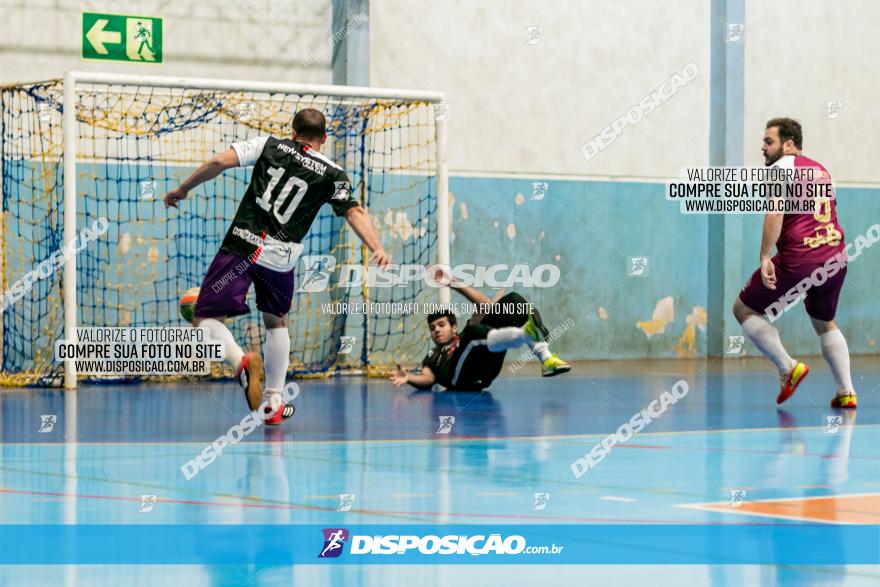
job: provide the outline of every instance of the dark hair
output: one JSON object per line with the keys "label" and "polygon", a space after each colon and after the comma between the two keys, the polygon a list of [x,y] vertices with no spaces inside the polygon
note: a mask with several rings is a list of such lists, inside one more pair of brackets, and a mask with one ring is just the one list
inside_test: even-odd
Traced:
{"label": "dark hair", "polygon": [[323,114],[318,110],[311,108],[307,108],[297,112],[293,119],[292,126],[294,130],[300,138],[311,140],[312,139],[321,139],[324,135],[326,131],[326,120]]}
{"label": "dark hair", "polygon": [[774,118],[768,121],[765,128],[777,127],[781,144],[790,139],[798,150],[802,149],[803,136],[801,124],[794,119],[783,117],[778,118]]}
{"label": "dark hair", "polygon": [[439,318],[446,317],[451,325],[457,325],[456,315],[450,310],[442,310],[431,314],[427,318],[427,322],[429,325]]}

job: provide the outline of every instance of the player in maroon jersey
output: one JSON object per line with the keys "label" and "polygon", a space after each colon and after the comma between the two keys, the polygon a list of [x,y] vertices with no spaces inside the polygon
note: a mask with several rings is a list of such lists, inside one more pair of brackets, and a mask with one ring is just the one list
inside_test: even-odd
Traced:
{"label": "player in maroon jersey", "polygon": [[[813,182],[824,183],[826,197],[816,198],[810,213],[786,212],[767,213],[764,220],[759,269],[755,271],[743,288],[734,304],[733,311],[745,334],[755,345],[779,370],[782,384],[776,403],[781,404],[791,396],[809,372],[807,365],[792,358],[784,348],[777,330],[767,316],[768,311],[800,299],[799,284],[806,283],[804,306],[820,341],[821,352],[831,368],[837,387],[831,406],[837,408],[856,408],[857,399],[852,382],[847,342],[834,320],[839,297],[846,275],[846,252],[843,232],[837,220],[836,204],[827,170],[819,163],[802,155],[802,128],[797,121],[787,118],[775,118],[767,122],[762,149],[766,165],[795,171],[805,178],[812,167]],[[775,244],[776,255],[771,255]]]}

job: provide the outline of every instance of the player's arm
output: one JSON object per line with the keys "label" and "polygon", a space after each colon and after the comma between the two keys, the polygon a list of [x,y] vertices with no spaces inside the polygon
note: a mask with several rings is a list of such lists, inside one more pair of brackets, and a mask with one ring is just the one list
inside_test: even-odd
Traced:
{"label": "player's arm", "polygon": [[213,158],[201,166],[178,187],[170,191],[165,198],[166,207],[172,206],[177,208],[177,202],[186,198],[189,191],[204,182],[214,178],[227,169],[241,166],[246,167],[254,165],[259,158],[269,138],[268,136],[258,136],[244,141],[232,143],[230,148],[218,154]]}
{"label": "player's arm", "polygon": [[384,267],[389,264],[390,258],[384,249],[375,230],[367,212],[361,205],[356,205],[347,209],[344,214],[346,220],[351,227],[364,244],[369,248],[372,254],[371,259],[377,266]]}
{"label": "player's arm", "polygon": [[400,387],[405,384],[409,384],[418,389],[428,389],[435,383],[436,379],[434,374],[428,367],[423,365],[420,373],[416,374],[410,372],[402,368],[398,363],[395,369],[390,376],[390,380],[395,387]]}
{"label": "player's arm", "polygon": [[239,160],[238,155],[234,149],[230,148],[220,153],[202,165],[192,174],[182,182],[178,187],[173,189],[167,193],[164,199],[166,207],[177,207],[177,202],[187,198],[188,192],[204,182],[212,180],[224,171],[230,168],[239,166]]}
{"label": "player's arm", "polygon": [[478,308],[468,321],[469,325],[479,324],[485,316],[485,312],[481,311],[489,306],[492,302],[490,298],[481,292],[473,288],[462,285],[461,283],[438,266],[435,270],[434,280],[438,283],[446,285],[463,296]]}
{"label": "player's arm", "polygon": [[771,260],[774,247],[781,234],[784,213],[766,213],[764,220],[760,253],[761,276],[763,284],[769,289],[776,290],[776,282],[775,267]]}
{"label": "player's arm", "polygon": [[487,310],[492,303],[491,299],[481,292],[473,288],[460,285],[453,280],[449,287],[461,294],[476,306],[476,310],[469,319],[467,324],[472,325],[479,324],[483,319]]}

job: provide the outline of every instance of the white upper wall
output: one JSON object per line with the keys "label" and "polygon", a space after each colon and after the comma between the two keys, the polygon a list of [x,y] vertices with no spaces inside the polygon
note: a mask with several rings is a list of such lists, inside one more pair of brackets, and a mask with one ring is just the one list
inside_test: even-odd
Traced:
{"label": "white upper wall", "polygon": [[[638,0],[560,0],[553,3],[518,0],[450,1],[422,0],[372,0],[370,10],[370,85],[440,90],[446,92],[449,105],[449,163],[452,173],[480,172],[498,174],[649,177],[676,177],[682,166],[707,164],[709,139],[709,3],[698,0],[669,0],[661,3]],[[614,142],[587,162],[579,149],[583,145],[691,61],[699,66],[699,77],[637,124],[628,126]],[[543,36],[536,45],[525,44],[528,26],[543,26]]]}
{"label": "white upper wall", "polygon": [[[26,1],[0,0],[0,83],[35,81],[61,77],[65,70],[80,70],[149,75],[166,75],[304,83],[330,83],[332,78],[330,67],[331,53],[326,41],[331,37],[331,0],[241,0],[222,2],[173,2],[160,0],[87,2],[72,0],[44,0]],[[164,63],[159,65],[86,60],[81,59],[82,15],[83,11],[163,18]],[[314,55],[315,63],[303,66],[310,55]]]}
{"label": "white upper wall", "polygon": [[[880,133],[876,91],[880,73],[880,36],[876,32],[876,25],[880,20],[880,3],[869,0],[853,2],[809,2],[790,0],[763,1],[747,0],[746,5],[745,39],[746,43],[745,116],[745,163],[760,165],[760,143],[766,121],[776,116],[790,116],[800,121],[804,131],[804,153],[826,165],[835,181],[873,183],[880,181]],[[842,102],[836,118],[826,118],[827,101]]]}
{"label": "white upper wall", "polygon": [[[681,166],[707,164],[709,137],[709,3],[701,0],[669,0],[658,4],[635,0],[562,0],[551,4],[518,0],[406,0],[372,0],[369,13],[371,85],[444,90],[450,104],[450,169],[456,173],[471,173],[654,178],[676,176]],[[331,0],[240,0],[222,3],[157,1],[0,0],[0,84],[60,77],[67,69],[330,84]],[[820,2],[746,0],[744,154],[746,164],[760,164],[760,139],[766,119],[780,115],[794,116],[804,124],[806,153],[825,163],[838,181],[865,183],[880,182],[880,168],[872,164],[880,153],[880,134],[874,110],[873,82],[880,78],[880,37],[873,34],[872,25],[880,19],[880,4],[867,0],[833,5]],[[165,64],[149,65],[81,60],[81,11],[163,17]],[[639,123],[626,126],[622,135],[587,162],[579,148],[690,61],[700,66],[699,77]],[[544,27],[539,43],[526,44],[528,26]],[[837,118],[826,118],[828,101],[842,102]]]}

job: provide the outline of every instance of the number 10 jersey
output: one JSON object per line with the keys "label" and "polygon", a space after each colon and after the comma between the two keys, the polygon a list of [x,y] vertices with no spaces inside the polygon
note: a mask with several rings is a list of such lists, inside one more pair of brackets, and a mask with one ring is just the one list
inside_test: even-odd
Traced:
{"label": "number 10 jersey", "polygon": [[246,141],[232,144],[241,166],[253,166],[252,178],[219,250],[250,258],[252,262],[277,271],[289,271],[294,267],[303,247],[301,243],[323,204],[329,203],[337,217],[359,204],[352,196],[352,188],[348,177],[342,168],[319,152],[300,142],[272,137],[258,137]]}

